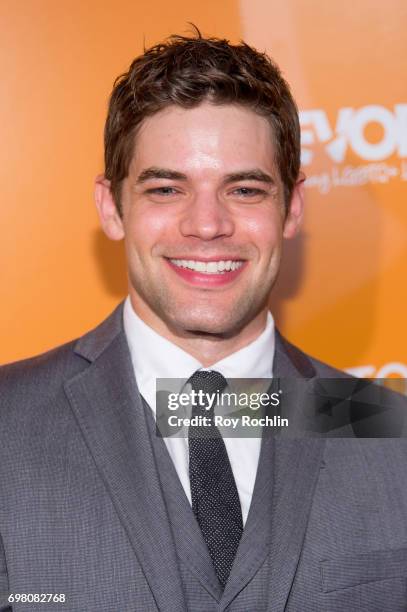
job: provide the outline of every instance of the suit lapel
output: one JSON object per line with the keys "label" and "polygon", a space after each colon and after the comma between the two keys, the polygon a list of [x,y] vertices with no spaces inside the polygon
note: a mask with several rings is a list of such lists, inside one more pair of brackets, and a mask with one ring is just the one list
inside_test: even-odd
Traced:
{"label": "suit lapel", "polygon": [[264,562],[269,551],[271,536],[271,525],[273,478],[273,446],[274,442],[271,436],[263,436],[261,450],[252,500],[247,520],[234,564],[221,601],[223,611],[252,579]]}
{"label": "suit lapel", "polygon": [[316,371],[310,359],[301,351],[284,339],[280,333],[276,328],[275,345],[275,352],[273,366],[273,376],[276,377],[312,378],[316,376]]}
{"label": "suit lapel", "polygon": [[184,601],[174,545],[155,467],[154,460],[140,396],[135,383],[130,356],[121,323],[122,312],[120,307],[100,328],[81,339],[76,348],[77,353],[91,362],[86,369],[65,384],[65,391],[88,446],[143,570],[159,610],[170,612],[186,609]]}
{"label": "suit lapel", "polygon": [[301,553],[315,488],[319,473],[325,441],[320,439],[300,439],[296,440],[280,439],[274,439],[274,461],[275,477],[274,481],[271,538],[269,558],[270,563],[269,604],[268,611],[273,612],[282,612],[285,608]]}
{"label": "suit lapel", "polygon": [[[270,577],[268,607],[269,612],[282,612],[285,608],[301,553],[315,488],[319,473],[325,441],[319,438],[295,439],[286,439],[276,436],[273,442],[273,458],[274,479],[271,524],[271,539],[269,553]],[[276,340],[276,348],[273,371],[276,378],[312,378],[317,374],[310,360],[300,351],[285,341],[277,331]]]}

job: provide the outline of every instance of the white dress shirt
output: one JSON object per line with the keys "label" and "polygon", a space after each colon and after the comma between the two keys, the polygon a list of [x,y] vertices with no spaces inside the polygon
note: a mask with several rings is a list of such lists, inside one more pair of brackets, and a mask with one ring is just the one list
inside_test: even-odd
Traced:
{"label": "white dress shirt", "polygon": [[[156,378],[176,378],[188,380],[196,370],[205,369],[198,360],[156,332],[141,320],[134,311],[129,296],[124,304],[124,327],[130,351],[136,379],[140,393],[149,405],[155,416],[156,406]],[[266,327],[259,337],[248,345],[216,363],[208,369],[219,371],[226,379],[235,378],[271,378],[275,344],[275,331],[273,316],[268,312]],[[261,441],[260,437],[230,438],[225,437],[224,441],[236,483],[242,510],[243,524],[245,524],[250,507],[259,459]],[[187,437],[164,437],[165,443],[189,502],[192,503],[189,476],[189,453]]]}

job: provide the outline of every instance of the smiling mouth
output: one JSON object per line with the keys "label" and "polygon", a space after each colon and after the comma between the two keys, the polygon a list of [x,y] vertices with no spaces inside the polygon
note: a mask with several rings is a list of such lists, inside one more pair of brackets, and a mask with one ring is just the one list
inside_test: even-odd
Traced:
{"label": "smiling mouth", "polygon": [[233,272],[241,268],[245,262],[242,260],[227,260],[205,261],[195,260],[173,259],[172,258],[168,260],[175,266],[179,268],[188,270],[202,274],[213,275],[224,275],[229,272]]}

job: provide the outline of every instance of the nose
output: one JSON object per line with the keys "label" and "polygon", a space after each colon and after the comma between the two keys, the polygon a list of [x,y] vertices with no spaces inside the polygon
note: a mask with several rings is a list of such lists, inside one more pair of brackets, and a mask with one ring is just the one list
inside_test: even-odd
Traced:
{"label": "nose", "polygon": [[200,194],[195,196],[193,201],[189,203],[180,223],[180,231],[183,236],[195,237],[206,241],[221,237],[231,236],[234,232],[234,222],[232,214],[228,209],[226,204],[221,202],[215,194]]}

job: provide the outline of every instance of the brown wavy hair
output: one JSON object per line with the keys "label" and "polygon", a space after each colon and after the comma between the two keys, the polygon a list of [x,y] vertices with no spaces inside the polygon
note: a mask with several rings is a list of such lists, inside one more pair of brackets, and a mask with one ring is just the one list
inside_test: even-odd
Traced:
{"label": "brown wavy hair", "polygon": [[128,71],[117,78],[110,99],[104,135],[105,151],[105,177],[110,180],[112,193],[117,207],[120,213],[121,182],[127,177],[136,139],[137,131],[144,119],[173,104],[188,109],[208,100],[215,104],[240,104],[267,118],[272,127],[277,164],[284,186],[285,204],[289,205],[292,191],[299,174],[300,164],[300,132],[297,107],[289,88],[278,67],[267,55],[256,50],[244,42],[233,46],[228,40],[213,38],[204,38],[196,28],[197,35],[193,37],[174,35],[147,50],[133,61]]}

